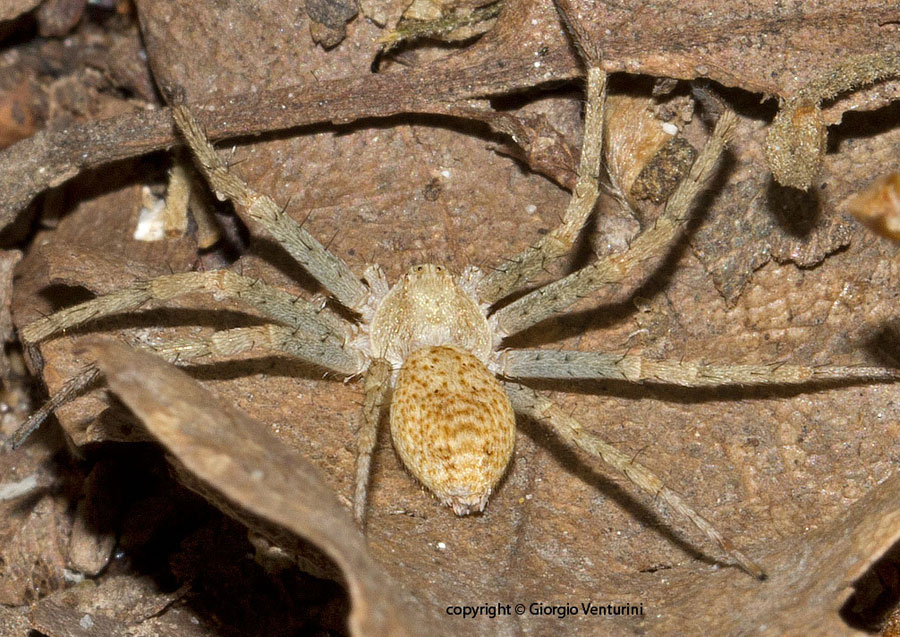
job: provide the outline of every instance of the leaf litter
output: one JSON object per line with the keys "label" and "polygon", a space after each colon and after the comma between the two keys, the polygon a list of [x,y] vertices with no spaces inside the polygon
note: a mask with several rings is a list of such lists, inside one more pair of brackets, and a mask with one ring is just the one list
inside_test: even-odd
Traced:
{"label": "leaf litter", "polygon": [[[115,346],[90,345],[107,367],[120,402],[94,393],[58,415],[64,431],[79,447],[74,465],[33,449],[59,449],[59,439],[47,434],[17,456],[16,479],[56,472],[71,486],[29,499],[4,527],[2,547],[38,559],[48,576],[2,602],[31,605],[30,624],[48,635],[67,634],[87,616],[135,631],[150,618],[84,610],[108,594],[116,553],[93,587],[66,581],[73,519],[64,502],[76,502],[97,459],[117,454],[113,441],[161,439],[184,482],[324,578],[350,586],[351,630],[364,635],[380,620],[407,627],[433,621],[435,633],[479,629],[495,632],[678,633],[703,629],[737,633],[765,626],[774,634],[809,630],[838,635],[877,626],[881,616],[858,612],[860,599],[896,596],[887,580],[863,576],[896,542],[899,525],[893,478],[898,405],[891,386],[834,387],[811,393],[740,391],[710,393],[612,387],[612,397],[591,393],[564,398],[565,408],[648,463],[766,566],[772,578],[761,584],[710,563],[696,539],[679,534],[618,480],[599,473],[533,423],[524,423],[512,469],[483,516],[461,520],[429,499],[401,469],[386,437],[379,442],[366,550],[348,534],[335,499],[352,493],[353,441],[361,396],[353,389],[276,360],[224,362],[191,369],[214,396],[195,399],[211,422],[239,421],[240,441],[207,457],[210,434],[174,424],[134,374],[150,365]],[[578,75],[578,63],[550,3],[508,2],[493,30],[466,48],[411,47],[374,77],[368,71],[379,27],[360,18],[348,23],[346,39],[328,53],[286,22],[280,4],[262,5],[254,16],[219,6],[176,7],[137,2],[147,54],[159,86],[184,86],[191,101],[219,105],[208,124],[214,136],[244,135],[300,125],[309,127],[243,142],[234,150],[237,171],[307,220],[307,227],[356,267],[369,260],[387,264],[392,278],[414,262],[439,261],[457,269],[520,249],[554,225],[567,193],[487,148],[501,146],[563,184],[578,121],[555,113],[580,99],[579,91],[551,86]],[[890,359],[898,273],[893,248],[843,216],[849,196],[878,174],[897,169],[895,83],[887,82],[842,96],[822,111],[836,125],[845,110],[881,110],[850,115],[832,129],[822,185],[810,196],[771,187],[762,149],[773,102],[759,104],[759,95],[788,97],[840,49],[862,54],[896,44],[896,8],[889,3],[809,5],[804,14],[778,15],[762,3],[745,3],[740,30],[715,2],[665,4],[656,15],[605,3],[577,4],[609,70],[719,82],[743,118],[726,179],[707,199],[699,228],[646,283],[601,313],[594,302],[533,338],[589,349],[643,348],[649,354],[707,360],[845,363]],[[122,98],[121,113],[103,124],[46,121],[46,129],[1,157],[7,225],[37,193],[90,167],[117,160],[116,171],[89,172],[40,200],[45,227],[34,239],[12,288],[17,325],[85,294],[113,289],[134,278],[190,268],[216,255],[199,254],[190,236],[151,244],[133,241],[142,184],[163,181],[163,163],[133,158],[174,143],[165,111],[141,111]],[[247,324],[243,313],[198,296],[181,307],[111,320],[82,333],[109,333],[139,344],[199,324],[208,329]],[[643,603],[646,615],[638,620],[514,616],[471,623],[446,615],[451,604]],[[225,635],[237,624],[212,620],[197,581],[191,590],[156,585],[157,621]],[[274,481],[265,493],[238,488],[253,481],[190,464],[191,454],[239,468],[266,457],[283,476],[314,465],[326,487],[312,492]],[[562,91],[543,119],[572,127],[549,134],[560,149],[542,164],[491,131],[499,118],[544,140],[549,135],[525,116],[544,95],[537,91]],[[234,268],[301,293],[309,283],[266,242],[253,239]],[[51,392],[85,362],[81,333],[42,345],[43,375]],[[324,536],[309,529],[311,517],[262,505],[289,499],[296,510],[330,511]],[[215,564],[210,553],[183,551],[177,573]],[[159,369],[160,391],[203,391]],[[334,128],[326,124],[406,112],[419,114]],[[271,430],[280,443],[239,444]],[[122,536],[137,512],[120,504]],[[77,588],[81,601],[56,596]],[[172,517],[149,515],[163,528]],[[206,519],[196,537],[210,537]],[[10,580],[35,583],[34,573]]]}

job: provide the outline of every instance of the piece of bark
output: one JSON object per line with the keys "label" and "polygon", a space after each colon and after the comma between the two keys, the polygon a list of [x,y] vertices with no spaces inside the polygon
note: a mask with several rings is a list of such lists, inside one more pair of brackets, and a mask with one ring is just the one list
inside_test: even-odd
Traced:
{"label": "piece of bark", "polygon": [[44,37],[62,37],[71,31],[81,19],[85,9],[86,0],[44,0],[35,15],[40,35]]}
{"label": "piece of bark", "polygon": [[[9,344],[14,340],[14,327],[11,313],[13,278],[15,268],[21,259],[22,253],[18,250],[5,250],[0,252],[0,343]],[[9,380],[11,371],[10,361],[5,350],[0,355],[0,379]]]}
{"label": "piece of bark", "polygon": [[[686,79],[701,77],[771,96],[789,96],[828,60],[854,53],[878,52],[899,46],[891,28],[900,17],[900,9],[882,0],[871,0],[864,6],[848,0],[816,8],[815,12],[773,9],[768,2],[746,2],[745,11],[725,10],[708,0],[686,7],[682,2],[666,2],[651,14],[636,11],[634,6],[587,1],[573,4],[575,10],[589,17],[588,34],[603,52],[603,69]],[[216,113],[205,121],[213,138],[250,134],[317,122],[344,123],[367,117],[386,117],[399,112],[443,112],[448,102],[492,94],[501,94],[573,77],[579,66],[548,0],[525,0],[507,5],[494,30],[469,49],[451,58],[452,66],[443,61],[422,68],[373,78],[370,74],[348,76],[334,82],[301,83],[289,89],[209,100]],[[87,126],[45,131],[15,149],[16,162],[9,153],[0,153],[0,186],[7,194],[0,208],[0,226],[8,225],[36,194],[65,181],[82,170],[170,146],[175,140],[166,111],[128,116]],[[858,91],[822,112],[826,123],[838,123],[846,110],[877,109],[896,97],[900,84],[893,82]],[[145,32],[149,44],[187,33],[197,34],[196,52],[217,39],[203,36],[204,28]],[[244,81],[235,81],[228,66],[216,75],[219,94],[229,95],[252,88]],[[158,59],[157,71],[179,67],[178,62]],[[228,64],[243,57],[219,55],[218,62]],[[295,78],[296,68],[273,77]],[[150,12],[159,4],[150,3],[141,6]],[[428,79],[436,74],[443,79],[437,83]],[[163,8],[159,22],[167,24]],[[774,69],[771,60],[781,60]]]}
{"label": "piece of bark", "polygon": [[4,21],[11,20],[31,10],[40,4],[42,0],[10,0],[0,5],[0,21]]}

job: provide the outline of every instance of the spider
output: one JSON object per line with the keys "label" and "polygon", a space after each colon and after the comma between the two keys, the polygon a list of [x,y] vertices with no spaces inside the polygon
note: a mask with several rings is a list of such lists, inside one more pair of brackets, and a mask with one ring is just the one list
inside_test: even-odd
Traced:
{"label": "spider", "polygon": [[[864,367],[765,365],[718,365],[668,360],[652,360],[636,355],[548,349],[505,349],[503,340],[558,315],[599,288],[619,282],[643,260],[658,253],[679,236],[688,219],[692,204],[713,172],[735,125],[735,115],[725,108],[689,173],[671,196],[659,218],[622,253],[602,258],[553,282],[530,290],[545,265],[569,252],[597,202],[599,192],[606,74],[597,68],[588,69],[585,129],[577,182],[560,225],[535,244],[490,270],[469,267],[456,276],[441,264],[417,264],[391,286],[379,265],[370,265],[360,277],[266,196],[258,193],[228,170],[185,104],[173,107],[174,120],[214,192],[223,200],[228,199],[283,246],[352,317],[346,320],[317,304],[227,270],[179,273],[152,278],[39,319],[20,330],[28,346],[97,318],[138,309],[148,301],[164,301],[199,290],[239,300],[271,319],[271,324],[222,330],[207,338],[178,341],[154,349],[172,362],[185,363],[204,356],[225,356],[253,350],[303,359],[349,379],[362,377],[365,394],[359,437],[352,513],[363,526],[371,464],[382,405],[389,403],[389,423],[395,449],[409,472],[458,516],[482,511],[508,466],[515,446],[515,413],[547,423],[561,438],[623,473],[636,485],[693,522],[738,565],[756,578],[764,578],[763,568],[741,552],[647,467],[598,437],[522,381],[530,379],[615,379],[638,383],[648,381],[694,387],[742,384],[788,384],[830,379],[891,380],[900,377],[895,370]],[[93,382],[100,372],[93,367],[73,379],[22,428],[26,433],[51,411]]]}

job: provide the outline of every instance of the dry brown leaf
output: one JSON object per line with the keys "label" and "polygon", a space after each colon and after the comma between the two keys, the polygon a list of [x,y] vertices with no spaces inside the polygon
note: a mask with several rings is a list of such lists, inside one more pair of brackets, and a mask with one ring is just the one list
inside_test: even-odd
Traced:
{"label": "dry brown leaf", "polygon": [[49,467],[51,454],[47,449],[35,446],[14,454],[0,454],[0,605],[19,605],[28,603],[64,584],[65,546],[70,521],[67,513],[68,503],[64,494],[52,495],[50,487],[53,481]]}
{"label": "dry brown leaf", "polygon": [[85,481],[83,488],[83,497],[78,501],[77,510],[69,539],[68,556],[68,568],[89,577],[96,577],[109,563],[117,542],[118,512],[121,508],[122,490],[110,462],[99,461],[92,469]]}
{"label": "dry brown leaf", "polygon": [[[605,68],[639,74],[686,79],[706,77],[722,84],[769,96],[788,97],[815,77],[820,71],[851,55],[899,50],[896,23],[900,10],[895,3],[880,0],[819,2],[810,0],[789,6],[774,5],[764,0],[742,0],[725,3],[716,0],[666,1],[654,3],[651,8],[638,2],[610,2],[603,0],[566,0],[572,12],[583,17],[587,34],[601,52]],[[885,96],[896,95],[897,83],[868,95],[858,97],[854,108],[868,108],[863,104],[884,104]],[[830,124],[840,120],[839,114],[836,119],[826,116]]]}
{"label": "dry brown leaf", "polygon": [[37,126],[35,109],[37,100],[32,87],[27,80],[23,80],[17,86],[0,92],[0,148],[4,148],[35,133]]}
{"label": "dry brown leaf", "polygon": [[22,609],[15,609],[4,606],[0,606],[0,630],[3,634],[16,635],[27,634],[31,625],[25,613]]}
{"label": "dry brown leaf", "polygon": [[0,9],[0,21],[4,21],[11,20],[32,9],[40,4],[41,0],[12,0],[3,3]]}
{"label": "dry brown leaf", "polygon": [[[66,590],[49,595],[36,604],[31,613],[32,628],[51,637],[88,637],[96,635],[139,635],[139,627],[164,613],[184,592],[161,593],[157,584],[151,577],[143,577],[114,575],[97,582],[88,579]],[[164,630],[159,632],[161,637],[208,635],[208,631],[201,629],[199,622],[183,621],[178,631]]]}
{"label": "dry brown leaf", "polygon": [[348,624],[354,635],[411,635],[434,630],[419,612],[401,598],[400,593],[368,555],[362,537],[347,511],[320,477],[315,466],[279,442],[268,429],[237,410],[219,404],[215,397],[183,372],[152,355],[112,342],[100,341],[88,347],[111,388],[185,470],[202,484],[204,495],[226,511],[255,526],[257,517],[314,544],[337,563],[346,579],[354,605]]}
{"label": "dry brown leaf", "polygon": [[[688,621],[698,633],[745,634],[762,630],[763,634],[780,635],[844,635],[852,633],[839,613],[854,591],[854,585],[875,562],[900,539],[900,475],[894,475],[874,489],[837,519],[815,531],[784,540],[773,547],[769,557],[780,564],[780,568],[763,587],[756,587],[734,580],[727,581],[724,573],[715,574],[703,581],[689,584],[673,597],[657,627],[663,634],[674,634]],[[722,585],[731,588],[730,594],[721,594]]]}
{"label": "dry brown leaf", "polygon": [[[848,148],[833,158],[822,187],[811,194],[773,184],[763,157],[764,130],[756,121],[742,120],[732,151],[731,179],[710,203],[704,217],[708,220],[699,230],[691,245],[723,296],[731,303],[735,302],[754,272],[771,260],[794,263],[803,268],[813,267],[829,255],[847,246],[851,239],[851,222],[841,214],[844,189],[835,187],[836,179],[848,184],[863,179],[867,171],[865,153]],[[888,132],[878,143],[879,148],[888,148],[896,136]]]}
{"label": "dry brown leaf", "polygon": [[900,242],[900,173],[893,172],[881,176],[860,192],[856,194],[847,201],[847,208],[856,218],[876,233]]}
{"label": "dry brown leaf", "polygon": [[0,603],[8,605],[21,605],[30,603],[46,592],[60,589],[64,584],[65,548],[69,531],[70,521],[66,514],[67,503],[64,497],[37,492],[38,501],[24,511],[14,506],[5,506],[10,517],[5,526],[0,549],[0,563],[3,569],[3,576],[0,582]]}

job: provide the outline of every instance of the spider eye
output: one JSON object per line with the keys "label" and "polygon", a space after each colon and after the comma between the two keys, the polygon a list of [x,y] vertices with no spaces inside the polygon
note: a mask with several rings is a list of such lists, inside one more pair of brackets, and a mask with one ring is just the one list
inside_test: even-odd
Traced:
{"label": "spider eye", "polygon": [[419,265],[415,267],[415,271],[417,272],[421,272],[424,270],[424,266],[420,265]]}

